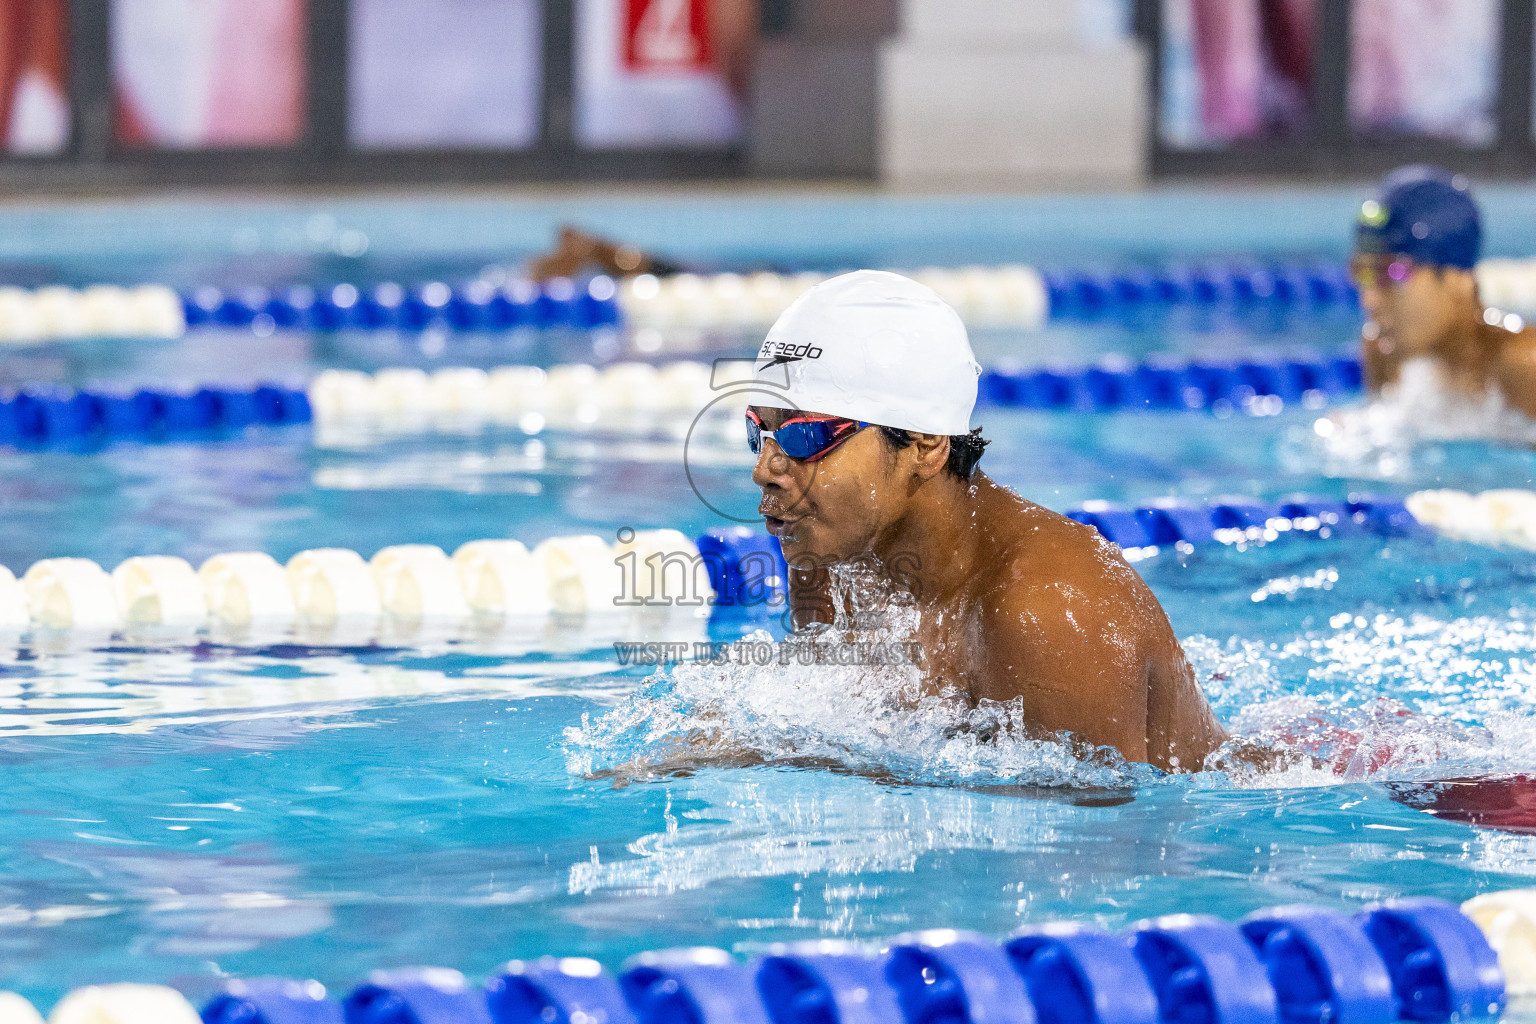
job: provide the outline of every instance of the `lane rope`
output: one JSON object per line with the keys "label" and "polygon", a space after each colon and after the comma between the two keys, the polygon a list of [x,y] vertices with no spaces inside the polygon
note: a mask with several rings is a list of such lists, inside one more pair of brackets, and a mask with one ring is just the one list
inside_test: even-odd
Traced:
{"label": "lane rope", "polygon": [[[15,634],[27,629],[109,631],[128,626],[280,626],[295,622],[323,626],[388,617],[392,623],[451,622],[474,616],[518,618],[549,615],[646,614],[667,608],[694,618],[783,606],[789,572],[777,539],[746,526],[712,528],[694,540],[674,529],[620,530],[613,543],[593,534],[552,537],[530,549],[515,539],[469,541],[450,554],[430,544],[386,546],[368,559],[347,548],[301,550],[283,565],[266,553],[249,551],[213,555],[196,568],[182,558],[167,555],[131,556],[110,572],[88,558],[47,558],[31,565],[19,578],[0,565],[0,629]],[[1066,513],[1119,546],[1131,561],[1217,544],[1244,549],[1289,538],[1434,537],[1436,529],[1457,537],[1432,510],[1445,507],[1443,492],[1421,492],[1404,500],[1356,494],[1345,500],[1302,495],[1271,502],[1236,496],[1195,501],[1171,498],[1136,507],[1091,501]],[[1536,537],[1536,494],[1519,491],[1520,499],[1500,498],[1498,507],[1519,510],[1522,537]],[[1536,538],[1521,545],[1536,549]]]}
{"label": "lane rope", "polygon": [[[581,281],[557,279],[545,283],[479,278],[456,286],[445,282],[309,285],[223,289],[209,285],[179,293],[163,285],[20,288],[0,288],[0,346],[94,337],[176,338],[196,328],[250,328],[260,335],[287,328],[322,332],[385,330],[505,331],[520,328],[589,330],[624,325],[640,328],[761,329],[772,323],[795,298],[829,274],[761,272],[643,276],[618,282],[604,275]],[[1051,322],[1093,320],[1173,308],[1320,310],[1353,307],[1358,299],[1346,266],[1334,262],[1221,260],[1172,265],[1110,269],[1034,267],[1019,265],[926,268],[905,272],[935,289],[974,328],[1038,329]],[[1486,259],[1476,269],[1482,302],[1522,317],[1536,316],[1536,259]]]}
{"label": "lane rope", "polygon": [[[629,360],[599,367],[575,362],[544,368],[520,364],[495,368],[448,367],[430,371],[408,367],[388,368],[372,373],[336,369],[321,371],[304,390],[271,384],[239,389],[213,385],[185,389],[152,388],[134,391],[27,388],[0,399],[0,445],[27,448],[223,436],[252,425],[277,426],[315,421],[319,426],[364,426],[398,435],[429,432],[445,426],[458,433],[473,427],[514,426],[535,434],[548,425],[574,430],[593,429],[616,416],[690,417],[711,404],[729,384],[716,385],[710,364],[684,360],[657,365]],[[1307,354],[1286,358],[1206,362],[1110,361],[1088,366],[1031,368],[1004,365],[982,373],[978,397],[983,406],[1078,412],[1189,411],[1275,415],[1292,405],[1317,410],[1361,390],[1361,368],[1358,359]]]}
{"label": "lane rope", "polygon": [[[830,274],[759,272],[642,276],[618,282],[604,275],[582,280],[556,279],[542,283],[491,275],[464,282],[299,284],[276,288],[199,286],[179,293],[163,285],[18,288],[0,288],[0,346],[100,337],[179,338],[189,329],[238,327],[264,336],[278,330],[495,332],[522,328],[592,330],[625,325],[639,329],[762,329],[772,323],[795,298]],[[1114,269],[1039,269],[1024,265],[924,268],[905,272],[933,288],[974,328],[1037,329],[1052,321],[1072,321],[1176,308],[1323,310],[1353,305],[1356,296],[1345,267],[1335,263],[1228,261]],[[1488,261],[1479,273],[1489,300],[1518,311],[1536,305],[1536,272],[1519,261]]]}
{"label": "lane rope", "polygon": [[1074,921],[1027,926],[999,943],[977,933],[943,929],[906,933],[879,945],[814,939],[780,945],[746,963],[717,948],[672,949],[637,954],[613,977],[591,958],[550,958],[506,963],[480,986],[450,968],[379,970],[337,1002],[318,982],[275,978],[228,981],[199,1015],[177,991],[161,986],[109,985],[76,989],[50,1014],[49,1024],[393,1024],[547,1024],[552,1021],[602,1021],[608,1024],[803,1024],[951,1020],[961,1024],[1033,1020],[1099,1024],[1146,1024],[1188,1020],[1275,1024],[1443,1022],[1498,1018],[1510,996],[1532,990],[1533,889],[1479,895],[1461,907],[1435,898],[1403,898],[1372,904],[1352,915],[1321,906],[1288,906],[1257,911],[1235,923],[1204,914],[1178,914],[1138,922],[1117,933]]}

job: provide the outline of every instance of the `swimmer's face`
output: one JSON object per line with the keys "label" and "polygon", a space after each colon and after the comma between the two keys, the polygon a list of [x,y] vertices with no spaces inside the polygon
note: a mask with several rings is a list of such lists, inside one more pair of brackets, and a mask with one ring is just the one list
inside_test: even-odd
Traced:
{"label": "swimmer's face", "polygon": [[[875,426],[859,430],[817,460],[787,457],[774,441],[764,438],[752,476],[763,495],[759,510],[769,531],[780,539],[787,558],[808,553],[819,558],[843,559],[872,550],[881,533],[902,515],[911,491],[901,484],[906,451],[893,451]],[[818,414],[770,407],[753,407],[765,430],[776,430],[789,418]]]}
{"label": "swimmer's face", "polygon": [[1363,308],[1370,320],[1365,332],[1385,353],[1407,358],[1432,354],[1436,349],[1458,335],[1476,299],[1475,279],[1470,271],[1452,267],[1438,267],[1416,264],[1406,258],[1357,255],[1352,265]]}

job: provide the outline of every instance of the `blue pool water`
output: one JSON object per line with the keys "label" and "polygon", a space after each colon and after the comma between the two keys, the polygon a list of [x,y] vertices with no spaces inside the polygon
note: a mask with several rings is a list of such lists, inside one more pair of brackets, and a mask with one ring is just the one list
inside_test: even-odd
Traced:
{"label": "blue pool water", "polygon": [[[107,980],[169,981],[197,997],[228,975],[289,974],[345,989],[372,968],[435,963],[482,975],[503,960],[551,952],[593,955],[611,967],[643,948],[710,943],[745,953],[788,938],[885,936],[923,926],[966,927],[999,936],[1023,923],[1067,916],[1114,926],[1166,911],[1212,910],[1228,917],[1295,900],[1349,907],[1400,893],[1462,899],[1536,876],[1536,839],[1435,818],[1410,805],[1415,782],[1536,769],[1536,556],[1440,540],[1354,537],[1162,554],[1137,564],[1167,608],[1221,717],[1240,734],[1288,737],[1338,764],[1171,777],[1010,735],[978,743],[972,715],[941,705],[896,714],[882,701],[898,675],[686,667],[659,679],[616,663],[609,625],[570,623],[513,631],[354,636],[326,647],[283,636],[241,646],[190,633],[42,638],[0,645],[0,982],[47,1006],[71,986]],[[282,560],[303,548],[425,542],[451,550],[467,540],[674,527],[693,534],[721,523],[689,490],[675,429],[621,437],[508,431],[327,445],[295,426],[211,442],[0,454],[0,562],[19,572],[38,558],[75,554],[111,567],[127,555],[264,549]],[[1234,251],[1338,257],[1354,192],[1017,200],[711,200],[697,210],[668,199],[599,204],[600,222],[702,257],[795,263],[1150,259]],[[1058,510],[1095,498],[1374,492],[1532,486],[1536,455],[1511,441],[1398,437],[1350,446],[1324,440],[1303,408],[1270,417],[984,411],[988,473]],[[282,205],[152,208],[10,211],[6,260],[48,279],[282,280],[286,277],[448,274],[515,257],[580,205],[478,200]],[[609,360],[629,353],[623,334],[443,338],[205,333],[174,344],[104,342],[0,353],[0,383],[302,380],[322,368]],[[1356,322],[1339,314],[1278,322],[1250,316],[1073,325],[975,338],[981,362],[1079,362],[1107,353],[1348,350]],[[746,453],[731,442],[701,438],[703,488],[725,509],[755,507]],[[1536,251],[1536,204],[1519,191],[1492,191],[1503,255]],[[668,354],[740,352],[752,338],[670,338]],[[713,758],[684,763],[664,751],[697,728],[710,728]],[[370,235],[366,258],[339,258],[325,248],[345,229]],[[690,620],[643,624],[640,634],[703,638],[705,626]],[[1331,727],[1364,731],[1371,754],[1350,764]],[[708,636],[734,640],[752,625],[715,623]]]}

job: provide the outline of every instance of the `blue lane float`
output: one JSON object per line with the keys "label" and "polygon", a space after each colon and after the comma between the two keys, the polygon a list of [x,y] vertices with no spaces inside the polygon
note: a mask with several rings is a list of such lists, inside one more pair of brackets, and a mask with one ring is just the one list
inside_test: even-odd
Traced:
{"label": "blue lane float", "polygon": [[1034,368],[1001,366],[982,372],[979,389],[980,400],[991,405],[1047,411],[1106,412],[1139,411],[1239,411],[1271,414],[1288,405],[1302,404],[1317,408],[1362,391],[1363,370],[1358,358],[1309,356],[1288,359],[1174,363],[1165,361],[1136,364]]}
{"label": "blue lane float", "polygon": [[251,390],[206,387],[191,391],[144,390],[135,392],[61,391],[21,392],[0,401],[0,445],[30,448],[122,440],[148,440],[232,431],[253,425],[276,426],[309,422],[313,414],[305,391],[264,384]]}
{"label": "blue lane float", "polygon": [[457,971],[435,968],[413,968],[377,972],[345,998],[342,1004],[345,1024],[492,1024],[486,990],[469,986]]}
{"label": "blue lane float", "polygon": [[[1220,411],[1224,402],[1229,410],[1268,414],[1296,401],[1317,407],[1360,390],[1361,374],[1359,360],[1307,358],[1270,362],[1204,363],[1018,370],[1003,368],[983,372],[979,399],[992,405],[1042,410],[1104,413],[1137,410]],[[280,425],[312,422],[314,414],[307,392],[268,384],[248,390],[209,386],[179,391],[152,389],[133,391],[40,389],[21,391],[0,400],[0,445],[34,448],[97,441],[183,437],[238,429],[255,424]]]}
{"label": "blue lane float", "polygon": [[1131,932],[1131,950],[1154,990],[1161,1020],[1172,1022],[1200,1021],[1215,1024],[1266,1024],[1278,1018],[1278,1003],[1263,963],[1235,926],[1217,918],[1201,915],[1172,915],[1140,923]]}
{"label": "blue lane float", "polygon": [[388,282],[363,288],[346,282],[318,289],[303,285],[273,290],[252,287],[227,291],[207,285],[182,294],[187,327],[265,327],[330,332],[348,330],[423,330],[436,325],[454,331],[499,331],[525,327],[537,329],[571,328],[585,330],[619,324],[622,318],[616,283],[605,276],[578,283],[561,278],[543,284],[516,280],[500,287],[478,281],[457,288],[438,281],[410,287]]}
{"label": "blue lane float", "polygon": [[1411,515],[1402,500],[1385,496],[1353,495],[1344,501],[1303,495],[1270,502],[1245,497],[1215,498],[1199,501],[1167,499],[1148,505],[1134,507],[1107,502],[1092,502],[1068,511],[1066,516],[1098,530],[1104,537],[1126,550],[1185,544],[1196,547],[1219,543],[1275,540],[1285,534],[1331,538],[1366,533],[1381,537],[1426,537],[1432,534]]}
{"label": "blue lane float", "polygon": [[852,943],[831,941],[810,941],[777,947],[761,961],[756,977],[757,988],[772,1024],[884,1024],[903,1018],[895,990],[885,981],[885,960]]}
{"label": "blue lane float", "polygon": [[1289,1024],[1391,1024],[1395,1019],[1391,980],[1384,961],[1359,923],[1330,908],[1299,906],[1262,911],[1245,918],[1239,928],[1264,963],[1277,999],[1281,1019]]}
{"label": "blue lane float", "polygon": [[[1159,1003],[1148,977],[1125,937],[1074,924],[1029,928],[1010,939],[1005,946],[1016,970],[1024,978],[1029,996],[1037,1010],[1040,1024],[1159,1024]],[[1169,998],[1168,1009],[1186,1012],[1192,1004],[1188,1000]],[[1170,1013],[1164,1019],[1179,1020],[1177,1013]]]}
{"label": "blue lane float", "polygon": [[488,1009],[495,1024],[636,1024],[617,979],[604,973],[596,961],[584,958],[548,958],[530,962],[512,961],[488,981],[486,988]]}
{"label": "blue lane float", "polygon": [[[1068,510],[1066,516],[1095,530],[1128,553],[1149,553],[1149,549],[1191,550],[1216,545],[1242,545],[1274,542],[1288,536],[1325,540],[1360,535],[1388,538],[1428,539],[1437,535],[1414,518],[1402,500],[1387,496],[1356,494],[1343,500],[1299,494],[1271,502],[1242,496],[1193,500],[1167,499],[1139,507],[1099,501]],[[789,570],[777,538],[743,525],[710,529],[695,540],[716,597],[711,614],[723,616],[783,610]]]}
{"label": "blue lane float", "polygon": [[1161,307],[1308,308],[1352,307],[1359,300],[1346,266],[1332,262],[1262,264],[1238,261],[1163,267],[1138,267],[1107,270],[1079,269],[1048,269],[1042,272],[1052,320],[1091,320]]}
{"label": "blue lane float", "polygon": [[753,970],[719,949],[698,948],[641,953],[618,980],[625,999],[639,1024],[771,1024],[766,1011],[755,991]]}
{"label": "blue lane float", "polygon": [[1498,1015],[1505,1003],[1503,977],[1497,959],[1477,926],[1463,914],[1441,901],[1430,899],[1405,899],[1366,910],[1357,919],[1384,962],[1390,975],[1396,1014],[1401,1020],[1436,1021]]}
{"label": "blue lane float", "polygon": [[341,1004],[327,998],[324,987],[313,981],[300,981],[278,978],[261,978],[233,981],[203,1009],[202,1017],[205,1024],[345,1024]]}
{"label": "blue lane float", "polygon": [[[498,285],[481,279],[455,285],[440,281],[409,285],[389,281],[366,286],[345,282],[324,286],[296,285],[278,289],[200,287],[180,293],[187,327],[260,327],[323,331],[420,330],[434,326],[456,331],[496,331],[517,328],[587,330],[626,322],[625,298],[618,283],[602,275],[587,280],[511,281]],[[1248,260],[1173,266],[1110,269],[1068,268],[1038,271],[1047,320],[1068,322],[1127,316],[1169,308],[1315,310],[1353,307],[1358,298],[1345,266],[1333,263],[1256,263]],[[741,324],[741,310],[722,313],[722,323]],[[720,275],[738,282],[738,275]]]}
{"label": "blue lane float", "polygon": [[1000,944],[970,932],[932,931],[897,937],[882,952],[845,942],[805,942],[776,947],[749,963],[718,949],[669,950],[638,955],[616,979],[587,959],[512,962],[477,989],[452,970],[418,969],[378,973],[337,1003],[314,982],[232,981],[201,1013],[205,1024],[672,1024],[1388,1024],[1396,1020],[1442,1024],[1499,1017],[1506,1001],[1497,957],[1475,925],[1452,904],[1432,899],[1408,899],[1375,904],[1353,917],[1325,907],[1283,907],[1254,913],[1235,926],[1215,918],[1181,915],[1141,922],[1118,934],[1069,924],[1028,927]]}
{"label": "blue lane float", "polygon": [[1025,987],[1024,980],[1013,968],[1006,951],[984,937],[973,933],[951,932],[925,932],[897,938],[886,955],[885,980],[895,992],[904,1019],[911,1024],[943,1024],[952,1020],[992,1024],[1034,1024],[1040,1019]]}

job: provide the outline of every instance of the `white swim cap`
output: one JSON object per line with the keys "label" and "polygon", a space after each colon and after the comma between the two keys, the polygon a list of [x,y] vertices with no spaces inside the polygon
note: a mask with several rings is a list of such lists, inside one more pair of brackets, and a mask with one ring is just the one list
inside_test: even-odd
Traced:
{"label": "white swim cap", "polygon": [[[782,407],[839,416],[926,434],[956,435],[968,432],[980,375],[963,322],[955,311],[928,287],[898,274],[863,269],[827,280],[804,293],[775,321],[760,350],[753,381],[764,391],[783,391]],[[752,401],[764,406],[775,404],[761,394]]]}

